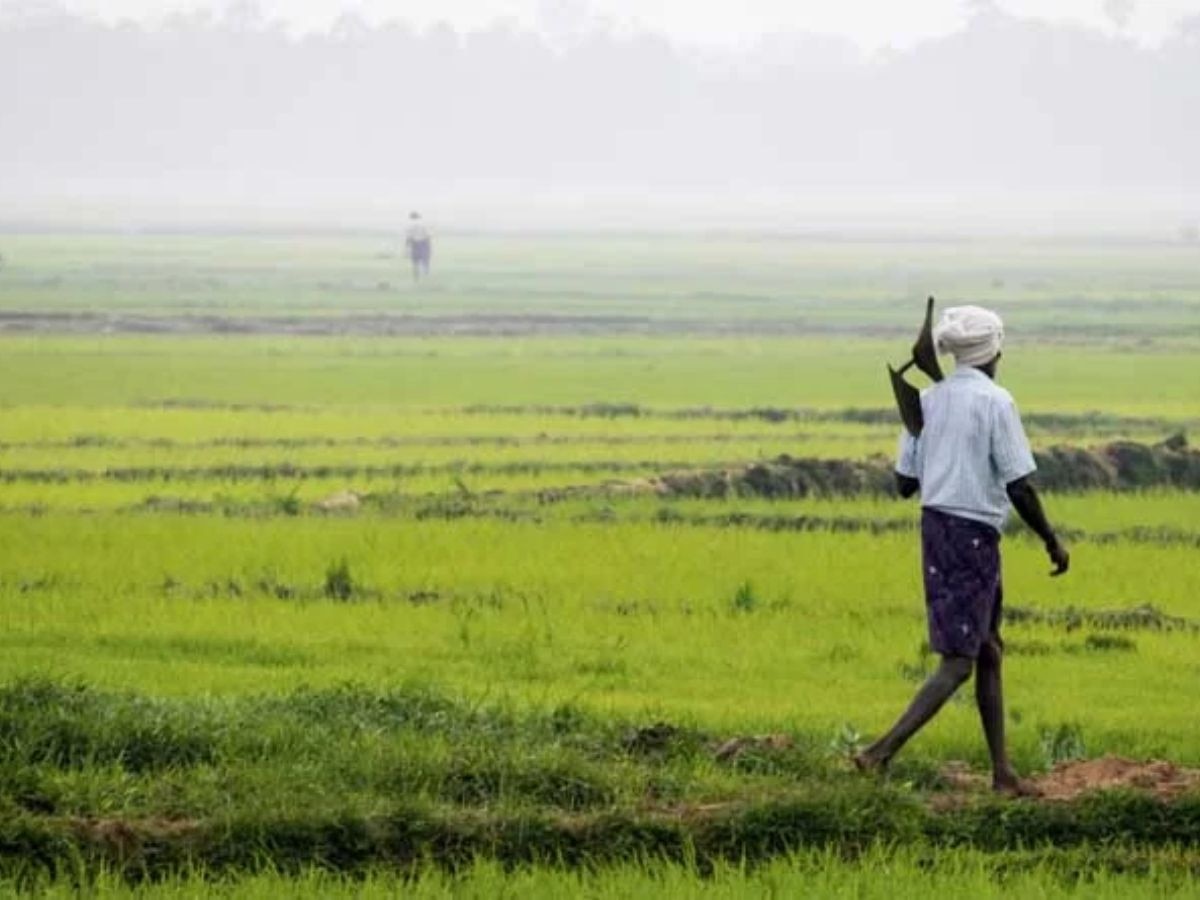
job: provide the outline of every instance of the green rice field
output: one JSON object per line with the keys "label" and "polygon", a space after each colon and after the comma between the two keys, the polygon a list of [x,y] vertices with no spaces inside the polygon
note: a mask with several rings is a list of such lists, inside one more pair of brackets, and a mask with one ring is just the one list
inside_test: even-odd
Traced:
{"label": "green rice field", "polygon": [[[1188,897],[1200,891],[1200,454],[1186,443],[1200,423],[1200,256],[1188,246],[967,241],[449,235],[439,241],[432,280],[412,286],[388,235],[0,235],[0,892],[58,896],[769,897]],[[879,780],[854,773],[847,756],[886,728],[936,662],[926,644],[915,505],[885,490],[899,431],[883,364],[904,362],[927,296],[996,307],[1009,333],[999,379],[1016,396],[1042,467],[1046,509],[1072,549],[1072,572],[1053,580],[1040,544],[1016,521],[1005,536],[1006,697],[1013,762],[1048,784],[1122,760],[1144,768],[1131,780],[1086,780],[1056,799],[1002,800],[986,791],[987,756],[970,690],[964,689]]]}

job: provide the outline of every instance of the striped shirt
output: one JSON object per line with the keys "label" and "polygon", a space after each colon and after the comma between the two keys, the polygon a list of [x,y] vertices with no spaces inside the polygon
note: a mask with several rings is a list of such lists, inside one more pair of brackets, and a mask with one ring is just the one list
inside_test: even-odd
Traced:
{"label": "striped shirt", "polygon": [[980,370],[972,367],[958,367],[950,377],[921,393],[924,426],[922,435],[915,439],[906,431],[902,432],[895,471],[920,481],[921,504],[949,514],[986,523],[999,530],[1004,526],[1010,507],[1005,485],[1034,472],[1036,467],[1013,397]]}

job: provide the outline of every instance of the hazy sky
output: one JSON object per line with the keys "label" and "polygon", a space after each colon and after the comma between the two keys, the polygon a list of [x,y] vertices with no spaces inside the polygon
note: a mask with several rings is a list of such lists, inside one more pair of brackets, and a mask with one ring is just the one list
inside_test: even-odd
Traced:
{"label": "hazy sky", "polygon": [[[964,20],[964,0],[781,0],[537,0],[258,0],[257,6],[270,18],[284,19],[300,30],[324,29],[340,12],[353,11],[372,22],[395,17],[422,25],[441,19],[459,27],[475,27],[506,17],[532,26],[544,20],[539,14],[546,9],[573,10],[587,9],[622,28],[640,28],[668,33],[680,39],[707,44],[737,42],[764,32],[787,29],[845,35],[869,50],[889,43],[901,47],[924,37],[953,30]],[[1125,17],[1128,34],[1151,43],[1159,39],[1184,15],[1200,13],[1200,0],[996,0],[999,7],[1012,14],[1075,21],[1113,30],[1113,14]],[[156,20],[168,11],[227,7],[227,0],[65,0],[66,7],[112,19],[126,17]]]}

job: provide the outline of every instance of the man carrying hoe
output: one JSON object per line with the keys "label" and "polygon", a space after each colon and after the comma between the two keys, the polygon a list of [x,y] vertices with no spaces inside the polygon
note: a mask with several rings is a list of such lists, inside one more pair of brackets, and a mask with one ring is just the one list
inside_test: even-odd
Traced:
{"label": "man carrying hoe", "polygon": [[[974,671],[976,700],[991,759],[994,790],[1014,795],[1029,793],[1029,787],[1019,779],[1007,756],[1001,674],[1002,644],[999,634],[1002,600],[999,542],[1010,504],[1043,541],[1057,577],[1068,571],[1069,556],[1045,517],[1039,498],[1028,478],[1036,468],[1012,395],[994,383],[1003,341],[1003,325],[997,314],[977,306],[948,308],[931,335],[938,350],[955,356],[956,372],[923,393],[915,410],[903,410],[908,429],[902,434],[895,475],[899,492],[905,499],[920,492],[922,561],[930,644],[943,660],[890,731],[853,758],[860,771],[881,771],[912,736],[930,720]],[[915,390],[900,380],[894,371],[898,400],[906,387],[916,404]],[[940,380],[935,354],[928,352],[925,372],[931,366]],[[932,307],[931,299],[923,337],[927,337]],[[914,364],[920,362],[920,338],[914,352]]]}

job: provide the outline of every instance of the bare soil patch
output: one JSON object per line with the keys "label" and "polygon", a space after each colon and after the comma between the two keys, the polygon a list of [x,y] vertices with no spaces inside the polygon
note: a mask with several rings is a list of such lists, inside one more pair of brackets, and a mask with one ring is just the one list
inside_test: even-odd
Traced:
{"label": "bare soil patch", "polygon": [[[541,491],[537,497],[546,502],[593,495],[654,495],[666,498],[726,499],[740,497],[787,499],[814,496],[888,494],[895,490],[892,460],[877,455],[862,460],[795,458],[783,454],[773,460],[731,467],[695,468],[666,471],[655,477],[597,485],[569,486]],[[1122,440],[1091,448],[1056,446],[1035,452],[1038,486],[1051,491],[1128,490],[1167,486],[1185,490],[1200,490],[1200,451],[1189,447],[1186,437],[1180,433],[1154,445]]]}
{"label": "bare soil patch", "polygon": [[[1070,802],[1095,791],[1130,790],[1145,793],[1163,801],[1172,800],[1191,791],[1200,791],[1200,770],[1182,767],[1165,760],[1138,761],[1111,755],[1107,755],[1096,759],[1063,761],[1047,773],[1029,778],[1029,782],[1037,791],[1042,802]],[[954,807],[955,795],[989,791],[990,779],[984,774],[973,771],[962,761],[952,761],[945,764],[938,772],[949,790],[935,798],[934,807]]]}
{"label": "bare soil patch", "polygon": [[172,819],[153,817],[140,819],[102,818],[71,818],[64,821],[68,830],[75,838],[106,849],[118,860],[140,855],[148,844],[162,844],[184,842],[204,828],[202,821],[188,819]]}
{"label": "bare soil patch", "polygon": [[746,737],[735,737],[719,743],[713,751],[714,758],[721,762],[733,762],[748,753],[770,753],[791,750],[795,745],[795,741],[787,734],[769,734]]}
{"label": "bare soil patch", "polygon": [[1054,801],[1071,800],[1090,792],[1101,790],[1128,789],[1147,792],[1160,799],[1169,800],[1189,791],[1200,789],[1200,770],[1184,768],[1168,761],[1156,760],[1142,762],[1114,756],[1105,756],[1097,759],[1059,763],[1048,773],[1034,780],[1044,799]]}

